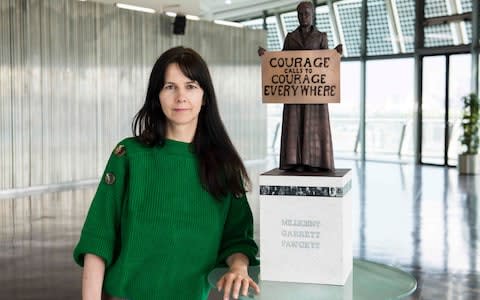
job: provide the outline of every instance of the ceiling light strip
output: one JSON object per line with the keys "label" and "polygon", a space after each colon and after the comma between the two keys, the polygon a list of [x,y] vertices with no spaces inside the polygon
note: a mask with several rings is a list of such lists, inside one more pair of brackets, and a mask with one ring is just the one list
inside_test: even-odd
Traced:
{"label": "ceiling light strip", "polygon": [[[186,19],[195,21],[199,21],[200,19],[200,17],[193,15],[187,15],[189,14],[185,15]],[[170,17],[176,17],[177,15],[177,13],[168,11],[164,13],[166,14],[165,15],[169,16]]]}
{"label": "ceiling light strip", "polygon": [[235,22],[220,20],[214,20],[215,25],[216,24],[229,26],[241,28],[245,26],[244,25],[239,23]]}
{"label": "ceiling light strip", "polygon": [[148,8],[132,5],[121,3],[115,3],[116,7],[124,9],[132,10],[137,11],[149,13],[155,13],[155,10],[150,8]]}

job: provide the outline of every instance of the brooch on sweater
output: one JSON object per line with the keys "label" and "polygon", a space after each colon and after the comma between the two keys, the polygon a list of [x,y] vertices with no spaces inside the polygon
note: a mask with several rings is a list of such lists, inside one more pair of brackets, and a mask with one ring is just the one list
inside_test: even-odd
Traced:
{"label": "brooch on sweater", "polygon": [[126,149],[124,145],[121,144],[119,145],[115,148],[113,153],[117,156],[121,156],[125,154],[126,153]]}
{"label": "brooch on sweater", "polygon": [[115,182],[115,178],[116,179],[114,174],[112,173],[106,173],[104,179],[106,184],[111,185]]}

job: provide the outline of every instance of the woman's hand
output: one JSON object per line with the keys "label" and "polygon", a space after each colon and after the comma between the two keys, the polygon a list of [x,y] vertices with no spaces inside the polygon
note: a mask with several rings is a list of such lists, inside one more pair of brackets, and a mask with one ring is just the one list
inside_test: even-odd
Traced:
{"label": "woman's hand", "polygon": [[229,271],[222,276],[219,280],[216,285],[219,292],[223,290],[224,294],[223,300],[229,300],[231,294],[234,299],[238,299],[239,295],[247,296],[249,287],[253,288],[257,295],[260,291],[258,285],[254,281],[248,274],[248,258],[244,255],[240,253],[237,253],[232,255],[227,259],[227,263],[230,267]]}
{"label": "woman's hand", "polygon": [[240,293],[241,291],[241,295],[246,296],[248,295],[248,288],[252,287],[258,295],[260,291],[258,285],[252,280],[248,274],[247,268],[230,268],[230,270],[221,277],[217,283],[217,287],[218,291],[224,291],[223,300],[228,300],[231,298],[228,296],[232,295],[233,299],[238,299]]}

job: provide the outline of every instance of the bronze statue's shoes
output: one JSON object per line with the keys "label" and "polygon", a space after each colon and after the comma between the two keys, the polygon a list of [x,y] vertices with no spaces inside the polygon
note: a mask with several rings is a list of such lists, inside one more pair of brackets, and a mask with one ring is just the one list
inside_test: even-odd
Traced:
{"label": "bronze statue's shoes", "polygon": [[293,171],[300,172],[304,172],[305,170],[305,166],[303,165],[298,165],[294,166],[291,170]]}

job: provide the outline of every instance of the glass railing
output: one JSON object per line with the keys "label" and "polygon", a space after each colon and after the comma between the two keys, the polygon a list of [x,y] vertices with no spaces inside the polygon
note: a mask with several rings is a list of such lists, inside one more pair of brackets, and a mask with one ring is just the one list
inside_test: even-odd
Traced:
{"label": "glass railing", "polygon": [[[409,118],[366,118],[366,153],[368,159],[375,159],[406,162],[412,162],[414,158],[414,126],[413,119]],[[359,130],[359,119],[345,117],[339,118],[331,117],[330,121],[335,154],[335,158],[358,158],[361,150]],[[427,162],[443,164],[444,134],[444,120],[441,118],[427,118],[423,120],[423,131],[422,160]],[[268,152],[272,154],[278,154],[280,150],[281,122],[281,115],[271,116],[269,120],[268,133]],[[449,160],[449,164],[456,165],[457,161],[457,155],[460,150],[458,140],[460,132],[460,125],[458,121],[449,124],[448,152]]]}

